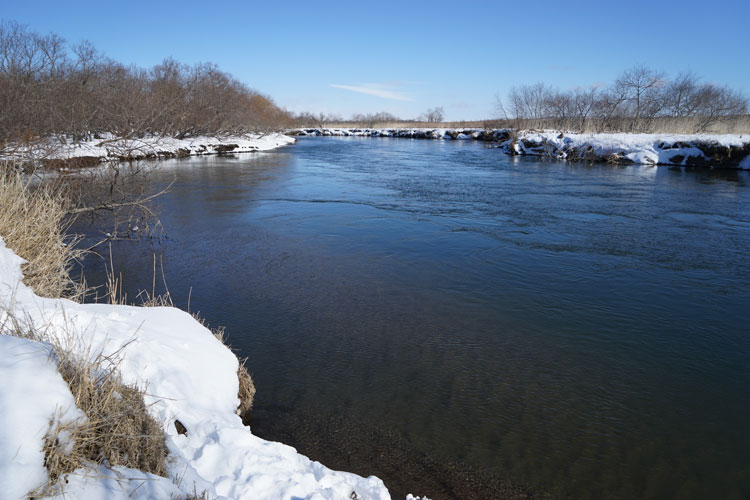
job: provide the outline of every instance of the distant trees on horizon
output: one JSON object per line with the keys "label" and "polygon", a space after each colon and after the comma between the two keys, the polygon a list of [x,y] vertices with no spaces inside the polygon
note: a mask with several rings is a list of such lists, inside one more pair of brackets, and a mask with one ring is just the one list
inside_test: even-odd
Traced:
{"label": "distant trees on horizon", "polygon": [[701,81],[693,72],[682,72],[670,81],[660,72],[642,65],[638,65],[624,71],[611,86],[602,88],[596,87],[561,90],[542,83],[512,87],[505,100],[497,98],[497,113],[501,118],[509,120],[518,128],[552,128],[571,131],[598,131],[651,132],[660,122],[681,120],[683,127],[691,128],[693,132],[703,132],[719,122],[748,113],[748,99],[740,93],[727,87]]}
{"label": "distant trees on horizon", "polygon": [[340,115],[336,113],[327,114],[323,113],[316,114],[308,112],[303,112],[294,116],[294,120],[297,126],[301,127],[322,128],[332,125],[344,125],[372,128],[376,126],[390,126],[401,123],[429,123],[433,124],[442,123],[445,115],[443,107],[434,107],[429,109],[424,113],[413,119],[403,119],[388,112],[381,112],[365,114],[359,113],[352,114],[349,119],[345,119]]}

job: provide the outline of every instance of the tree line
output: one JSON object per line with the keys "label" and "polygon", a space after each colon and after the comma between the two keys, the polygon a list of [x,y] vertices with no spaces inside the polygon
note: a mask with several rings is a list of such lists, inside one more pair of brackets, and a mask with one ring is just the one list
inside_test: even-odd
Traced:
{"label": "tree line", "polygon": [[169,59],[149,69],[125,65],[103,56],[90,42],[84,42],[72,45],[56,34],[43,35],[29,30],[16,22],[0,22],[0,144],[48,136],[65,135],[80,140],[102,132],[111,132],[120,137],[138,137],[149,133],[181,138],[204,134],[227,134],[276,130],[292,125],[292,115],[280,108],[268,97],[252,89],[211,63],[188,65]]}
{"label": "tree line", "polygon": [[353,114],[347,119],[343,118],[340,114],[334,113],[318,113],[302,112],[295,115],[294,118],[295,126],[307,128],[323,128],[335,125],[340,126],[349,126],[369,128],[373,128],[377,126],[390,126],[393,124],[423,123],[438,124],[444,121],[445,113],[443,107],[434,107],[427,110],[423,113],[412,119],[404,119],[387,112],[366,113],[368,114],[358,113]]}
{"label": "tree line", "polygon": [[701,81],[693,72],[683,72],[672,79],[667,79],[663,73],[642,65],[625,70],[609,87],[596,87],[561,90],[542,83],[513,87],[505,99],[497,98],[497,111],[501,118],[512,120],[516,128],[546,128],[582,132],[587,131],[650,132],[658,128],[680,128],[695,132],[705,132],[720,122],[734,119],[748,113],[748,98],[729,87]]}

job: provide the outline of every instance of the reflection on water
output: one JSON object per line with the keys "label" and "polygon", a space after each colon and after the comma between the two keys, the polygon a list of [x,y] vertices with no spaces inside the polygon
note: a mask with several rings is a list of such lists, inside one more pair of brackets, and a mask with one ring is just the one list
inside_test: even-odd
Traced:
{"label": "reflection on water", "polygon": [[[557,496],[580,498],[742,498],[750,495],[750,425],[750,342],[747,313],[750,296],[750,176],[745,172],[690,171],[638,166],[572,165],[508,157],[474,142],[313,138],[279,152],[224,158],[215,157],[161,162],[154,183],[177,182],[161,201],[168,238],[161,247],[167,281],[178,302],[200,311],[213,324],[225,324],[233,346],[248,359],[258,390],[257,408],[267,416],[275,407],[311,415],[327,412],[393,433],[419,452],[490,470],[519,484],[528,484]],[[151,287],[152,264],[148,251],[127,245],[115,248],[115,257],[132,290]],[[89,280],[96,280],[96,264],[91,262]]]}

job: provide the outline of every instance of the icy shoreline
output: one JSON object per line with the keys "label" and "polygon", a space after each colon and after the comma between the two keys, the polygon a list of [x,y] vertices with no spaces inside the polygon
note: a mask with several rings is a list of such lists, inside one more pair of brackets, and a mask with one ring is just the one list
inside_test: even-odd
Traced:
{"label": "icy shoreline", "polygon": [[364,128],[342,129],[312,128],[286,131],[291,136],[343,136],[454,140],[476,140],[490,143],[507,154],[515,156],[529,155],[559,160],[651,165],[750,169],[750,135],[726,134],[629,134],[625,133],[579,134],[554,131],[524,131],[516,132],[506,129],[376,129]]}
{"label": "icy shoreline", "polygon": [[228,136],[201,136],[182,139],[154,136],[131,139],[116,138],[110,134],[102,134],[97,138],[84,141],[74,141],[69,138],[46,140],[29,147],[23,146],[12,148],[4,155],[4,159],[24,161],[37,161],[51,168],[85,167],[108,161],[125,161],[182,157],[207,155],[263,152],[294,143],[295,138],[279,133],[264,134],[251,134]]}
{"label": "icy shoreline", "polygon": [[[382,481],[374,476],[364,478],[351,473],[334,471],[297,453],[292,447],[257,438],[235,413],[238,403],[237,357],[191,316],[175,308],[88,304],[39,297],[22,282],[21,259],[7,248],[0,237],[0,378],[0,415],[5,425],[0,426],[0,497],[17,500],[47,480],[42,447],[44,437],[52,422],[70,421],[82,416],[58,371],[48,343],[10,336],[9,315],[25,320],[46,338],[58,338],[80,356],[93,357],[99,352],[111,357],[125,382],[145,387],[145,401],[151,414],[163,426],[168,450],[168,478],[121,467],[78,470],[60,479],[61,492],[53,498],[98,498],[119,499],[184,498],[205,491],[208,498],[337,500],[343,498],[382,500],[391,498]],[[187,429],[185,435],[177,432],[176,419]]]}

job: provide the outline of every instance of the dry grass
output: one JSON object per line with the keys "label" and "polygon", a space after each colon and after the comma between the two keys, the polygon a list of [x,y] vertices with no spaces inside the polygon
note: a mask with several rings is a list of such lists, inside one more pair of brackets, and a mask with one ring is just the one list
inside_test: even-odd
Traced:
{"label": "dry grass", "polygon": [[[107,357],[86,352],[76,354],[69,346],[80,345],[73,334],[59,340],[35,328],[29,319],[20,321],[11,314],[6,314],[2,327],[3,333],[50,343],[60,373],[70,389],[77,407],[85,413],[85,418],[61,424],[54,418],[42,445],[49,477],[47,484],[30,493],[30,498],[60,493],[61,477],[80,468],[93,468],[99,465],[128,467],[166,477],[166,461],[168,452],[162,427],[149,414],[140,388],[123,383],[117,369],[117,353]],[[24,282],[40,296],[82,298],[84,286],[71,281],[69,270],[80,252],[74,249],[75,238],[67,237],[69,204],[64,193],[47,182],[34,186],[21,174],[6,165],[0,165],[0,234],[8,247],[29,262],[23,266]],[[240,405],[237,413],[244,415],[251,407],[255,388],[243,360],[238,370]],[[155,295],[156,265],[154,261],[154,281],[151,294],[143,292],[136,298],[140,305],[174,307],[170,293]],[[122,277],[111,272],[111,262],[106,300],[114,305],[128,303],[122,291]],[[210,330],[221,342],[226,341],[223,328]],[[197,499],[207,498],[204,493],[193,495]]]}
{"label": "dry grass", "polygon": [[28,262],[23,265],[24,283],[32,288],[39,296],[76,298],[82,296],[83,286],[73,281],[69,273],[73,261],[80,256],[80,251],[75,249],[76,237],[65,236],[70,220],[67,213],[67,204],[65,196],[47,184],[33,187],[24,176],[8,166],[0,165],[0,233],[6,245]]}
{"label": "dry grass", "polygon": [[43,449],[49,478],[47,483],[29,494],[31,498],[59,493],[58,479],[80,468],[91,468],[100,465],[128,467],[166,477],[166,460],[168,453],[162,428],[156,420],[150,416],[143,398],[143,392],[137,387],[125,384],[118,373],[115,361],[118,353],[108,356],[86,352],[76,354],[68,347],[77,343],[74,334],[68,332],[62,337],[51,335],[34,327],[29,320],[22,320],[9,313],[2,327],[3,333],[49,343],[60,373],[72,393],[76,406],[85,413],[85,418],[60,424],[53,420],[44,441]]}
{"label": "dry grass", "polygon": [[[67,428],[58,425],[45,439],[45,465],[48,470],[51,484],[64,474],[92,463],[128,467],[166,477],[166,457],[168,453],[161,427],[148,413],[142,393],[138,388],[124,384],[115,370],[104,366],[105,361],[100,355],[92,362],[63,353],[65,357],[58,362],[59,371],[71,390],[77,406],[86,414],[86,421],[73,423]],[[66,453],[67,444],[59,439],[60,431],[70,435],[74,444],[71,453]]]}
{"label": "dry grass", "polygon": [[240,404],[237,410],[237,414],[246,422],[251,410],[256,390],[254,383],[245,364],[248,358],[242,358],[240,362],[237,373],[239,381],[239,392],[238,396],[240,400]]}
{"label": "dry grass", "polygon": [[[140,389],[123,383],[112,356],[92,355],[87,352],[76,354],[68,347],[77,343],[72,332],[65,339],[49,335],[33,326],[31,321],[6,314],[2,329],[3,333],[49,343],[60,373],[73,395],[76,406],[84,412],[85,418],[59,425],[52,423],[44,442],[45,465],[49,475],[49,482],[31,495],[38,496],[52,493],[60,477],[79,468],[99,464],[130,467],[165,476],[167,451],[161,426],[149,415]],[[24,281],[36,294],[49,297],[81,298],[83,288],[71,280],[69,273],[72,263],[81,253],[74,248],[75,239],[64,235],[68,227],[67,202],[64,194],[46,182],[35,187],[21,174],[6,165],[0,171],[0,234],[8,248],[29,262],[23,266]]]}
{"label": "dry grass", "polygon": [[[6,314],[6,322],[1,326],[4,333],[50,343],[61,374],[73,394],[76,406],[84,412],[86,418],[60,425],[51,424],[49,432],[44,441],[45,464],[49,475],[48,483],[30,495],[35,497],[55,493],[60,477],[77,469],[94,465],[125,466],[165,476],[167,451],[161,426],[149,415],[140,389],[123,383],[112,358],[84,352],[77,355],[68,347],[77,343],[69,339],[55,339],[41,333],[28,321],[20,321]],[[29,262],[23,266],[24,281],[36,294],[49,297],[83,297],[82,288],[72,281],[69,274],[72,263],[81,253],[74,249],[75,239],[65,236],[68,225],[68,203],[64,194],[45,182],[35,187],[21,174],[8,167],[0,169],[0,233],[7,247]],[[252,406],[255,388],[243,360],[238,370],[240,406],[237,413],[244,416]],[[140,305],[174,307],[170,293],[155,295],[156,265],[154,261],[154,281],[151,293],[143,292],[136,298]],[[122,291],[122,277],[113,273],[110,266],[107,301],[114,304],[128,303]],[[226,341],[223,328],[210,330],[221,342]]]}
{"label": "dry grass", "polygon": [[184,496],[184,500],[209,500],[208,493],[204,490],[199,494],[195,491],[185,497]]}

